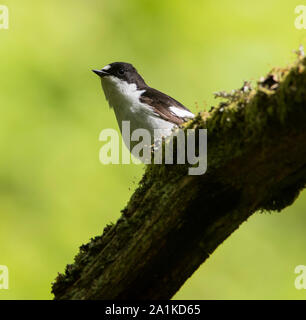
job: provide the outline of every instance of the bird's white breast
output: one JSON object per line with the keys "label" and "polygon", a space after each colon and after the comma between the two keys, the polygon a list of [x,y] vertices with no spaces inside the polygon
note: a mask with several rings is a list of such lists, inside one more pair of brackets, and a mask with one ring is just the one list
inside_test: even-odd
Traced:
{"label": "bird's white breast", "polygon": [[114,110],[121,131],[122,128],[122,121],[129,121],[130,125],[131,133],[135,130],[140,128],[148,130],[153,138],[154,134],[154,129],[158,129],[159,133],[155,138],[159,139],[163,136],[167,136],[171,134],[171,131],[174,126],[171,122],[163,120],[153,111],[152,107],[146,104],[142,103],[139,99],[141,95],[145,90],[138,90],[136,84],[130,84],[117,78],[112,76],[102,78],[102,85],[107,101],[108,99],[109,104]]}

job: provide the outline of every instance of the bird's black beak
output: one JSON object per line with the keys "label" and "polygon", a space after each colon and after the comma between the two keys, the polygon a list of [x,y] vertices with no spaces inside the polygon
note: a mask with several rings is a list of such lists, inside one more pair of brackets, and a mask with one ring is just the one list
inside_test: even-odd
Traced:
{"label": "bird's black beak", "polygon": [[107,75],[109,75],[109,73],[105,72],[107,71],[93,69],[92,71],[98,75],[99,77],[103,77]]}

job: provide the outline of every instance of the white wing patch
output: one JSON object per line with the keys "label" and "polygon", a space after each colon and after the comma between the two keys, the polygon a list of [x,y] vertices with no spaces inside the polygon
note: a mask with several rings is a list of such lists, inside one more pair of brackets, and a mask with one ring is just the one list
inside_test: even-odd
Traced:
{"label": "white wing patch", "polygon": [[170,106],[172,107],[169,107],[170,111],[175,115],[181,118],[194,118],[194,114],[187,110],[181,109],[174,106]]}

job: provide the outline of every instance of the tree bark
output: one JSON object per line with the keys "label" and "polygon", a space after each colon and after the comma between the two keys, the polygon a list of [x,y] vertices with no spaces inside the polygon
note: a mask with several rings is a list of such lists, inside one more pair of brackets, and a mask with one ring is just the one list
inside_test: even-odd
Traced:
{"label": "tree bark", "polygon": [[207,128],[208,136],[208,170],[204,175],[196,176],[188,175],[188,165],[148,165],[139,186],[131,198],[117,223],[106,227],[102,236],[98,236],[89,243],[80,247],[80,251],[72,265],[68,265],[64,274],[59,274],[53,286],[52,291],[56,299],[170,299],[193,273],[225,239],[257,210],[281,210],[292,203],[306,184],[306,60],[300,52],[297,60],[293,65],[286,68],[275,68],[252,89],[247,83],[240,89],[229,94],[219,93],[224,99],[219,105],[209,112],[202,112],[192,121],[187,123],[185,128]]}

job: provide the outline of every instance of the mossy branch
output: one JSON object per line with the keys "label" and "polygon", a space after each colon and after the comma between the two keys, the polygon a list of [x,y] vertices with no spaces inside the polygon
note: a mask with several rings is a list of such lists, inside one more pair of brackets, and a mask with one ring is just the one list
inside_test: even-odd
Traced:
{"label": "mossy branch", "polygon": [[205,175],[199,176],[188,175],[187,167],[182,165],[149,165],[137,189],[116,224],[108,226],[104,229],[103,235],[92,239],[90,243],[82,245],[73,265],[67,265],[65,274],[59,274],[53,286],[54,299],[170,299],[191,275],[234,230],[252,214],[258,210],[280,210],[293,203],[306,182],[306,60],[301,53],[296,61],[291,67],[274,69],[252,89],[248,83],[230,94],[219,93],[225,100],[209,112],[202,112],[191,122],[185,128],[208,128],[208,169]]}

